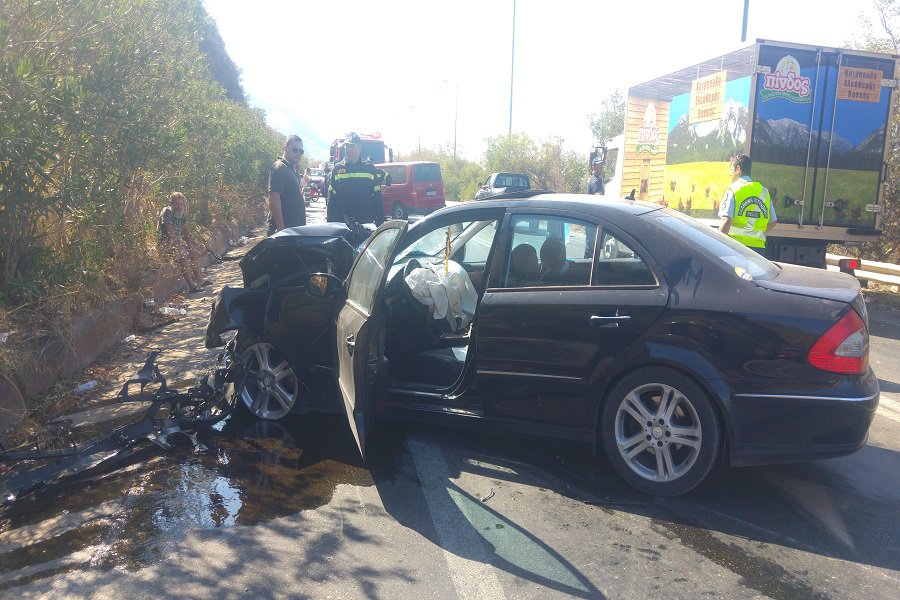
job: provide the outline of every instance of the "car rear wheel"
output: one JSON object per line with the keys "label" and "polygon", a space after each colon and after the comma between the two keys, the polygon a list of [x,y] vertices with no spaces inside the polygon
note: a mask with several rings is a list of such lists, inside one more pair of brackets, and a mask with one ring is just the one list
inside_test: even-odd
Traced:
{"label": "car rear wheel", "polygon": [[405,206],[400,202],[395,202],[393,206],[392,214],[392,218],[404,220],[408,218],[408,212]]}
{"label": "car rear wheel", "polygon": [[239,395],[242,405],[253,415],[261,419],[270,420],[278,420],[290,413],[298,400],[300,383],[296,375],[281,351],[269,342],[254,336],[245,336],[240,332],[236,352],[238,359],[242,362],[244,375]]}
{"label": "car rear wheel", "polygon": [[618,383],[606,399],[601,422],[601,433],[608,458],[619,473],[630,485],[646,493],[661,496],[675,496],[691,490],[705,478],[714,464],[720,445],[720,429],[714,409],[708,396],[694,381],[676,370],[661,367],[636,370]]}

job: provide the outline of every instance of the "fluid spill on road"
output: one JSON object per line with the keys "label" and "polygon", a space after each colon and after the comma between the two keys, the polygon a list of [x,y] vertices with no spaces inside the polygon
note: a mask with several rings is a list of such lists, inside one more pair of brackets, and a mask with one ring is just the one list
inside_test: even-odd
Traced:
{"label": "fluid spill on road", "polygon": [[134,570],[161,560],[192,530],[255,524],[328,504],[338,484],[373,485],[371,475],[364,467],[343,415],[311,415],[272,423],[233,416],[197,437],[209,450],[194,454],[171,454],[150,445],[139,453],[129,467],[87,481],[63,485],[23,499],[0,512],[0,591],[32,580],[85,566]]}

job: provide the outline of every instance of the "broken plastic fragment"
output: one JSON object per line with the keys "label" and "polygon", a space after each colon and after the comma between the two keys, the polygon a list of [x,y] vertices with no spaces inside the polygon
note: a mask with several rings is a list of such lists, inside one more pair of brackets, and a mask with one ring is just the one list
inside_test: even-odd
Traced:
{"label": "broken plastic fragment", "polygon": [[91,380],[78,385],[74,390],[75,393],[83,393],[91,390],[98,386],[98,382],[95,380]]}

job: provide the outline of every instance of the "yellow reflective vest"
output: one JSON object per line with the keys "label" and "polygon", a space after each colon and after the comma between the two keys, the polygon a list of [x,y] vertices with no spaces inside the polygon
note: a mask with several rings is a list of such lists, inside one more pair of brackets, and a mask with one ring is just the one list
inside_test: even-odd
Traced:
{"label": "yellow reflective vest", "polygon": [[771,200],[768,190],[758,182],[741,178],[731,184],[729,188],[734,195],[734,200],[731,225],[728,234],[748,247],[764,248],[766,244],[766,230],[771,216]]}

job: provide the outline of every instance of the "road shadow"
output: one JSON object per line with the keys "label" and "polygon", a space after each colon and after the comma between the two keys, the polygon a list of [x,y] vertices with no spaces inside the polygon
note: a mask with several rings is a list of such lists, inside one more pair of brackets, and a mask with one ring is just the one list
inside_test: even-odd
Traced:
{"label": "road shadow", "polygon": [[[490,456],[489,462],[510,465],[510,470],[489,469],[482,474],[527,485],[546,486],[560,494],[592,506],[650,518],[657,529],[711,561],[741,576],[743,584],[768,597],[789,599],[819,596],[821,589],[810,586],[810,582],[754,547],[780,546],[828,558],[900,572],[900,488],[900,452],[870,445],[847,457],[802,463],[751,468],[717,468],[703,485],[679,498],[659,498],[643,495],[625,484],[604,458],[593,458],[585,448],[576,444],[498,438],[492,434],[452,432],[453,451]],[[389,482],[396,465],[372,466],[375,483],[390,515],[439,544],[433,523],[410,522],[404,508],[409,506],[410,498],[393,498]],[[545,585],[540,577],[522,571],[501,556],[491,555],[491,564],[519,577]],[[525,464],[541,472],[536,480],[522,475]],[[727,543],[720,534],[746,540],[746,544]],[[530,544],[541,545],[541,540],[523,531]],[[458,494],[449,481],[447,494]],[[470,463],[464,471],[478,472]],[[459,471],[450,473],[454,479],[460,475]]]}
{"label": "road shadow", "polygon": [[[487,565],[524,582],[574,598],[606,598],[580,569],[536,534],[491,505],[492,492],[484,497],[477,497],[454,482],[461,475],[459,456],[447,457],[446,448],[439,449],[430,440],[423,443],[436,449],[431,456],[423,457],[421,448],[414,459],[407,445],[430,439],[432,433],[410,433],[404,426],[392,425],[380,430],[377,438],[371,441],[369,466],[380,498],[387,513],[400,524],[415,531],[446,552],[476,566],[458,579],[490,579],[492,574],[479,571],[480,565]],[[461,452],[467,472],[503,478],[518,484],[540,486],[543,481],[523,473],[522,465],[513,465],[493,455],[485,463],[483,453],[454,445],[453,452]],[[423,460],[431,466],[411,464]],[[482,591],[491,585],[482,582]]]}

